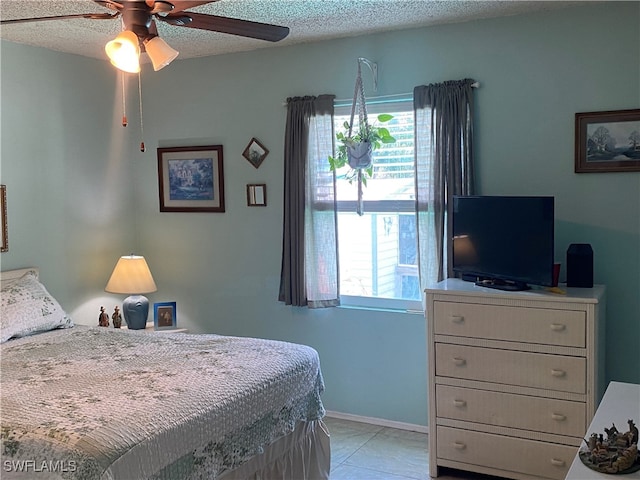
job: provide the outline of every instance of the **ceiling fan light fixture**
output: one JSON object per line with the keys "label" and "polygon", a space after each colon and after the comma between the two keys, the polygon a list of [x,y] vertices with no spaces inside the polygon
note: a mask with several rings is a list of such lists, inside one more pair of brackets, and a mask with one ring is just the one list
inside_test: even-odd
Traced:
{"label": "ceiling fan light fixture", "polygon": [[154,36],[144,42],[145,49],[153,65],[154,71],[158,71],[168,65],[178,56],[179,52],[174,49],[158,36]]}
{"label": "ceiling fan light fixture", "polygon": [[112,64],[119,69],[129,73],[136,73],[140,72],[140,62],[139,64],[140,49],[137,35],[133,32],[129,30],[124,30],[113,40],[108,42],[105,46],[105,51]]}

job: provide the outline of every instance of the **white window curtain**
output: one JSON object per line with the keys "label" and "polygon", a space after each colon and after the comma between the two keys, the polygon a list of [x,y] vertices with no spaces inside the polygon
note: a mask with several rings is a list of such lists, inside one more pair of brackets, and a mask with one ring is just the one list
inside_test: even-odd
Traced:
{"label": "white window curtain", "polygon": [[316,308],[339,305],[337,245],[337,220],[335,198],[335,182],[333,172],[329,170],[328,156],[333,154],[333,95],[288,98],[284,156],[285,180],[282,258],[279,300],[288,305]]}
{"label": "white window curtain", "polygon": [[453,274],[448,261],[451,257],[452,199],[454,195],[472,195],[474,190],[473,145],[473,85],[475,81],[470,79],[414,87],[416,195],[418,246],[418,258],[421,288],[424,288]]}

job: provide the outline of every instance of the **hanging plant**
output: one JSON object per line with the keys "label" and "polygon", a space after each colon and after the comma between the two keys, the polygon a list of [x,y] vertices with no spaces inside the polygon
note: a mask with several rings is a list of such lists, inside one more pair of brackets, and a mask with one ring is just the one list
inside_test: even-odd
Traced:
{"label": "hanging plant", "polygon": [[[357,133],[353,134],[350,123],[345,121],[343,125],[344,131],[336,133],[337,147],[337,154],[328,158],[331,171],[335,171],[347,166],[351,167],[344,177],[351,183],[357,179],[358,169],[367,174],[362,176],[362,182],[366,187],[367,179],[372,177],[373,171],[372,152],[378,149],[384,144],[395,143],[396,140],[385,126],[364,124],[360,126]],[[385,123],[393,119],[393,115],[387,114],[381,114],[377,116],[378,123]]]}
{"label": "hanging plant", "polygon": [[[362,187],[367,185],[367,177],[371,178],[373,174],[373,151],[379,148],[384,144],[395,143],[395,139],[384,126],[368,124],[366,105],[362,80],[360,61],[365,59],[358,59],[358,67],[351,113],[350,121],[343,124],[344,132],[336,133],[337,147],[337,155],[328,157],[331,172],[335,171],[347,165],[351,167],[344,177],[351,183],[357,181],[358,191],[357,214],[363,215],[363,202]],[[386,123],[394,117],[389,114],[382,114],[377,117],[379,123]],[[356,108],[359,114],[358,125],[354,134],[354,119]]]}

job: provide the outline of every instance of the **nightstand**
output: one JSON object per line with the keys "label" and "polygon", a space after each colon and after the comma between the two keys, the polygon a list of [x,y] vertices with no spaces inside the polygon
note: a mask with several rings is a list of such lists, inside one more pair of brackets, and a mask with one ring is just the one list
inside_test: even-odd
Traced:
{"label": "nightstand", "polygon": [[154,323],[152,322],[148,322],[145,328],[145,332],[162,333],[187,333],[188,329],[184,328],[168,329],[155,330],[154,327]]}

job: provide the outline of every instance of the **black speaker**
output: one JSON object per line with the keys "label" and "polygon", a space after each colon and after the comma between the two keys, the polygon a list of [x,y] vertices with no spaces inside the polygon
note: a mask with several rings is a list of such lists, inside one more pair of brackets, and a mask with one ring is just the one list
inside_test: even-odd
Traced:
{"label": "black speaker", "polygon": [[572,287],[589,288],[593,287],[593,251],[590,244],[571,244],[568,249],[566,259],[567,286]]}

